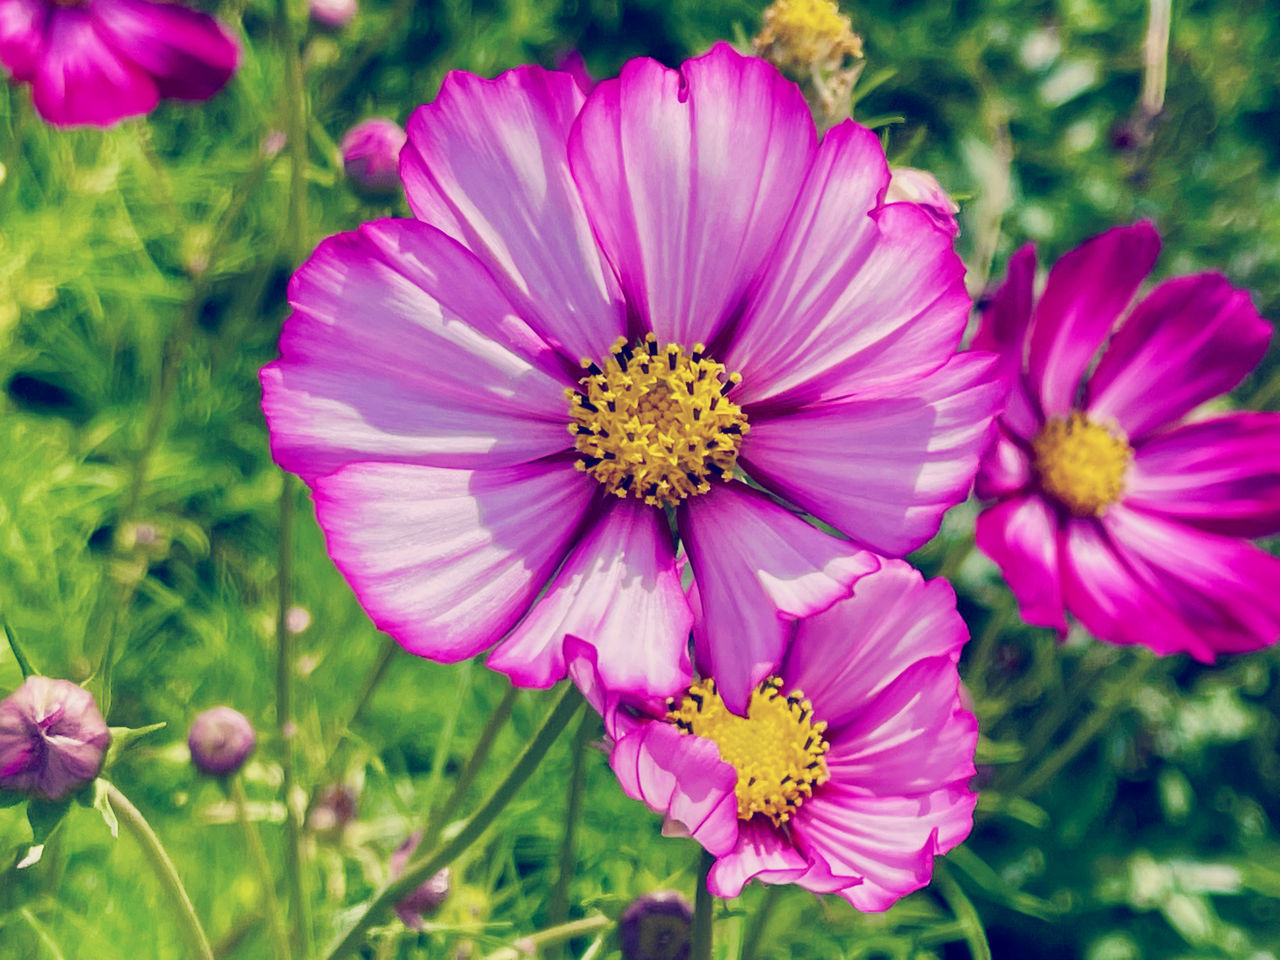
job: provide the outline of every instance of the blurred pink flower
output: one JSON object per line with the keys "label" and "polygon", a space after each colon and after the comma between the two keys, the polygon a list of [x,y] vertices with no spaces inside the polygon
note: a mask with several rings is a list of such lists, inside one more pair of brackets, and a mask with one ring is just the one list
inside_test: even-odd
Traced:
{"label": "blurred pink flower", "polygon": [[321,26],[333,29],[339,29],[345,26],[354,19],[358,11],[358,0],[309,0],[309,6],[310,16],[313,21]]}
{"label": "blurred pink flower", "polygon": [[188,744],[193,764],[203,773],[218,776],[224,776],[238,772],[256,746],[256,734],[249,720],[240,712],[229,706],[217,706],[196,715],[189,732]]}
{"label": "blurred pink flower", "polygon": [[1010,261],[1007,280],[985,313],[974,346],[1001,352],[1012,390],[997,441],[987,455],[978,482],[979,495],[999,500],[978,517],[976,544],[1001,567],[1027,622],[1066,632],[1068,611],[1099,639],[1122,644],[1142,644],[1161,655],[1184,651],[1207,663],[1219,652],[1254,650],[1280,640],[1280,560],[1251,545],[1246,538],[1280,533],[1280,413],[1233,412],[1186,421],[1195,407],[1237,385],[1261,360],[1273,332],[1244,292],[1213,272],[1163,281],[1126,314],[1126,308],[1157,258],[1160,239],[1150,223],[1106,231],[1066,254],[1053,266],[1041,297],[1034,298],[1035,249],[1024,247]]}
{"label": "blurred pink flower", "polygon": [[45,121],[57,126],[77,125],[110,126],[124,118],[151,112],[160,99],[205,100],[222,88],[239,66],[240,47],[227,28],[209,16],[174,3],[160,3],[149,0],[0,0],[0,62],[16,82],[31,84],[36,109]]}
{"label": "blurred pink flower", "polygon": [[32,793],[50,800],[59,800],[93,780],[99,773],[111,736],[92,694],[70,681],[31,675],[14,691],[0,702],[0,789]]}
{"label": "blurred pink flower", "polygon": [[884,202],[907,202],[919,205],[940,228],[955,236],[960,232],[955,215],[960,209],[930,172],[908,167],[891,168],[891,180]]}
{"label": "blurred pink flower", "polygon": [[[424,928],[424,918],[438,911],[448,896],[451,888],[451,869],[446,866],[429,878],[395,905],[395,911],[403,923],[410,929],[419,930]],[[423,838],[423,831],[416,831],[403,841],[390,857],[390,871],[393,879],[401,877]]]}
{"label": "blurred pink flower", "polygon": [[726,713],[712,672],[669,700],[637,698],[605,691],[598,670],[596,648],[578,639],[566,642],[571,676],[602,715],[613,745],[609,761],[625,793],[675,822],[718,859],[708,875],[708,889],[717,896],[734,898],[753,877],[769,884],[795,883],[817,893],[837,893],[863,911],[880,911],[929,882],[934,856],[956,847],[970,832],[976,795],[967,784],[975,772],[977,721],[965,707],[956,666],[968,633],[946,580],[927,582],[904,561],[885,560],[880,570],[861,579],[852,597],[797,623],[782,667],[756,690],[746,718]]}
{"label": "blurred pink flower", "polygon": [[399,193],[401,185],[398,169],[400,152],[406,141],[405,131],[395,121],[384,118],[371,118],[356,124],[343,137],[340,148],[345,174],[357,191],[367,195],[381,197]]}
{"label": "blurred pink flower", "polygon": [[691,614],[679,583],[669,507],[710,614],[698,650],[736,710],[779,662],[789,628],[783,618],[815,614],[845,596],[877,561],[736,478],[736,470],[879,553],[901,555],[931,538],[948,508],[966,497],[1003,393],[991,358],[955,353],[970,307],[950,238],[912,204],[880,204],[890,176],[877,135],[849,121],[818,140],[804,98],[774,67],[721,45],[675,72],[642,58],[585,96],[570,75],[527,66],[490,80],[452,72],[435,102],[414,112],[400,166],[414,220],[383,220],[326,240],[294,276],[280,359],[263,370],[264,405],[277,461],[310,483],[332,556],[377,624],[417,655],[457,662],[502,641],[488,662],[523,686],[548,687],[564,675],[563,638],[587,637],[597,644],[607,683],[665,694],[682,684]]}

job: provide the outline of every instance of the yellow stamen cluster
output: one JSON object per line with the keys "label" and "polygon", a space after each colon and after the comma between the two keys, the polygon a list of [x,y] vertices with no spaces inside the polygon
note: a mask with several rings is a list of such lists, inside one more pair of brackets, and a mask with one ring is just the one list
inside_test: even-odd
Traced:
{"label": "yellow stamen cluster", "polygon": [[1090,421],[1081,412],[1073,412],[1069,417],[1052,418],[1033,439],[1034,468],[1042,488],[1076,516],[1101,516],[1121,495],[1124,478],[1134,453],[1124,437]]}
{"label": "yellow stamen cluster", "polygon": [[579,389],[565,391],[571,403],[569,428],[581,456],[577,464],[619,497],[633,496],[655,506],[674,505],[689,497],[710,491],[710,479],[729,480],[748,424],[740,408],[724,396],[742,380],[739,374],[725,375],[725,366],[703,356],[704,346],[697,343],[687,355],[677,343],[660,348],[653,333],[634,346],[619,338],[602,366],[586,358],[581,363],[588,372],[579,382]]}
{"label": "yellow stamen cluster", "polygon": [[713,740],[718,745],[721,759],[733,766],[737,773],[736,793],[739,819],[748,820],[758,813],[768,817],[776,827],[786,822],[817,787],[830,779],[825,757],[829,746],[823,736],[827,726],[825,721],[814,722],[811,703],[797,690],[783,697],[781,679],[771,676],[753,692],[745,718],[728,711],[710,678],[695,682],[679,702],[669,701],[668,719],[684,732]]}

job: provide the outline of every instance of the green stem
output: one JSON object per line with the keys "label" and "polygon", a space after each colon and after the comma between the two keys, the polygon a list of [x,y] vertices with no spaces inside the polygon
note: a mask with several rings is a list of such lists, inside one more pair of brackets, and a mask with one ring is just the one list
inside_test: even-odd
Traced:
{"label": "green stem", "polygon": [[275,890],[274,873],[268,858],[257,826],[249,815],[247,799],[241,778],[236,774],[228,779],[227,788],[236,809],[262,890],[266,902],[272,935],[275,942],[276,957],[280,960],[291,960],[292,954],[289,942],[283,913]]}
{"label": "green stem", "polygon": [[118,819],[132,835],[154,870],[173,907],[187,947],[187,956],[201,960],[213,960],[211,947],[190,899],[170,859],[157,836],[139,810],[110,781],[104,781],[110,803]]}
{"label": "green stem", "polygon": [[485,956],[482,960],[527,960],[528,957],[537,955],[540,950],[565,943],[575,938],[601,932],[614,925],[614,921],[605,915],[597,914],[592,916],[546,928],[536,933],[521,939],[511,946],[502,948]]}
{"label": "green stem", "polygon": [[762,901],[752,919],[740,956],[739,960],[755,960],[760,946],[764,941],[767,930],[767,925],[780,897],[782,886],[770,885],[765,887]]}
{"label": "green stem", "polygon": [[562,694],[539,730],[503,780],[457,834],[439,848],[407,865],[405,872],[378,892],[351,928],[337,939],[324,955],[329,960],[353,955],[363,944],[369,931],[394,905],[444,867],[451,863],[481,837],[507,806],[534,771],[549,749],[584,702],[571,683]]}
{"label": "green stem", "polygon": [[[547,922],[553,926],[563,925],[568,919],[570,888],[577,864],[577,840],[584,799],[586,759],[589,741],[596,731],[597,718],[594,712],[589,711],[583,714],[575,735],[568,788],[564,831],[559,854],[557,879],[549,899]],[[563,948],[548,955],[552,958],[563,955]]]}
{"label": "green stem", "polygon": [[992,954],[979,916],[971,901],[960,885],[952,876],[947,865],[939,858],[934,864],[933,880],[938,892],[956,918],[973,960],[992,960]]}
{"label": "green stem", "polygon": [[707,875],[715,863],[716,857],[704,849],[700,851],[699,868],[697,872],[698,882],[695,897],[695,906],[691,936],[690,960],[711,960],[713,941],[713,921],[714,899],[707,886]]}
{"label": "green stem", "polygon": [[991,612],[982,632],[973,643],[964,678],[968,686],[984,695],[990,691],[989,672],[998,644],[999,639],[1009,618],[1009,610],[1007,606],[1003,606]]}

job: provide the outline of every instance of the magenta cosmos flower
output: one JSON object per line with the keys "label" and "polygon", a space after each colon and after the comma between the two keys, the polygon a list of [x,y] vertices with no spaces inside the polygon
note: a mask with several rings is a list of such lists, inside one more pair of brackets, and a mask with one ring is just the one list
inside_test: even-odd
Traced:
{"label": "magenta cosmos flower", "polygon": [[36,110],[50,124],[109,126],[126,117],[149,113],[161,98],[203,101],[221,89],[238,67],[240,50],[230,32],[213,18],[180,5],[149,0],[0,0],[0,62],[17,82],[31,84]]}
{"label": "magenta cosmos flower", "polygon": [[1235,386],[1262,358],[1272,332],[1246,294],[1215,273],[1174,278],[1158,285],[1114,328],[1156,259],[1160,240],[1149,222],[1109,231],[1071,251],[1056,263],[1037,302],[1033,294],[1035,250],[1025,247],[1012,258],[1007,280],[986,312],[974,346],[1000,351],[1013,388],[998,436],[978,479],[978,494],[1000,500],[978,518],[977,545],[1001,567],[1028,623],[1065,630],[1067,610],[1098,638],[1120,644],[1143,644],[1161,655],[1184,651],[1207,663],[1216,653],[1257,649],[1280,640],[1280,561],[1243,539],[1280,532],[1280,414],[1237,412],[1183,420],[1195,407]]}
{"label": "magenta cosmos flower", "polygon": [[501,640],[488,663],[524,686],[548,686],[564,675],[565,636],[591,638],[610,685],[668,693],[682,682],[691,614],[679,582],[670,515],[699,582],[709,621],[698,650],[737,711],[781,659],[790,618],[816,613],[843,597],[877,562],[739,479],[741,474],[881,554],[904,554],[934,535],[945,510],[966,496],[1003,390],[991,357],[954,354],[970,307],[950,239],[914,204],[881,204],[890,175],[876,134],[849,122],[830,131],[820,144],[800,91],[768,64],[721,45],[677,71],[638,59],[585,95],[570,74],[524,66],[490,81],[456,71],[410,120],[400,168],[415,220],[383,220],[326,240],[293,278],[280,359],[263,370],[264,404],[276,460],[309,482],[331,554],[376,622],[412,652],[446,662],[469,657]]}
{"label": "magenta cosmos flower", "polygon": [[602,715],[613,744],[610,763],[624,791],[682,826],[717,859],[708,876],[708,890],[721,897],[735,897],[752,877],[771,884],[792,882],[818,893],[838,893],[860,910],[879,911],[929,882],[934,856],[957,846],[969,833],[977,795],[967,785],[973,775],[978,723],[963,705],[956,664],[968,634],[945,580],[926,582],[905,561],[885,560],[878,571],[860,579],[852,597],[797,623],[782,667],[753,692],[746,717],[728,712],[714,674],[705,674],[669,700],[606,693],[597,668],[597,650],[583,641],[567,640],[571,675]]}

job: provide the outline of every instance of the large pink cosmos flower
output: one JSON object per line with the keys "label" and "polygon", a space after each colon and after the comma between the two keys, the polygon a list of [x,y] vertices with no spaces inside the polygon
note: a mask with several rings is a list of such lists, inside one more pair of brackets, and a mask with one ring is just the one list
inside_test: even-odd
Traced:
{"label": "large pink cosmos flower", "polygon": [[877,562],[739,479],[743,469],[754,481],[882,554],[904,554],[935,534],[944,511],[966,496],[1003,390],[991,358],[955,353],[970,308],[950,239],[915,204],[881,204],[890,177],[878,138],[852,122],[831,130],[820,145],[803,97],[771,66],[721,45],[677,71],[638,59],[585,95],[570,74],[524,66],[491,80],[452,72],[436,100],[412,115],[400,169],[416,220],[383,220],[326,240],[293,279],[280,359],[261,373],[276,461],[310,483],[331,554],[378,625],[415,653],[447,662],[469,657],[503,639],[488,662],[523,686],[548,686],[564,675],[563,637],[591,638],[610,686],[666,693],[682,683],[691,616],[677,573],[671,513],[709,611],[698,652],[737,711],[781,658],[790,618],[817,613],[844,596]]}
{"label": "large pink cosmos flower", "polygon": [[[1179,277],[1157,285],[1112,332],[1157,257],[1160,239],[1146,222],[1106,232],[1068,253],[1054,265],[1038,303],[1033,296],[1035,250],[1025,247],[1011,259],[1007,280],[986,312],[974,346],[1000,351],[1013,388],[998,436],[978,479],[978,494],[1000,500],[977,520],[976,544],[1001,567],[1027,622],[1065,631],[1067,610],[1095,636],[1114,643],[1142,644],[1163,655],[1183,650],[1206,663],[1218,652],[1253,650],[1280,641],[1280,561],[1242,539],[1280,532],[1280,414],[1237,412],[1183,421],[1196,406],[1234,387],[1261,360],[1272,332],[1244,292],[1216,273]],[[1094,370],[1089,366],[1110,335]]]}
{"label": "large pink cosmos flower", "polygon": [[707,878],[711,893],[733,898],[752,877],[771,884],[793,882],[819,893],[837,893],[863,911],[879,911],[929,882],[934,855],[950,851],[969,834],[976,795],[967,784],[974,773],[977,721],[963,706],[956,663],[969,634],[956,609],[954,592],[943,579],[927,582],[904,561],[886,560],[880,570],[861,579],[852,597],[797,625],[782,667],[754,692],[746,718],[726,712],[714,674],[705,674],[669,700],[623,696],[603,690],[594,646],[572,638],[565,642],[572,677],[603,717],[613,745],[609,761],[625,793],[680,824],[717,859]]}
{"label": "large pink cosmos flower", "polygon": [[226,28],[209,16],[174,3],[161,3],[150,0],[0,0],[0,62],[17,82],[31,84],[36,109],[49,124],[109,126],[126,117],[149,113],[161,99],[204,100],[221,89],[238,67],[240,47]]}

